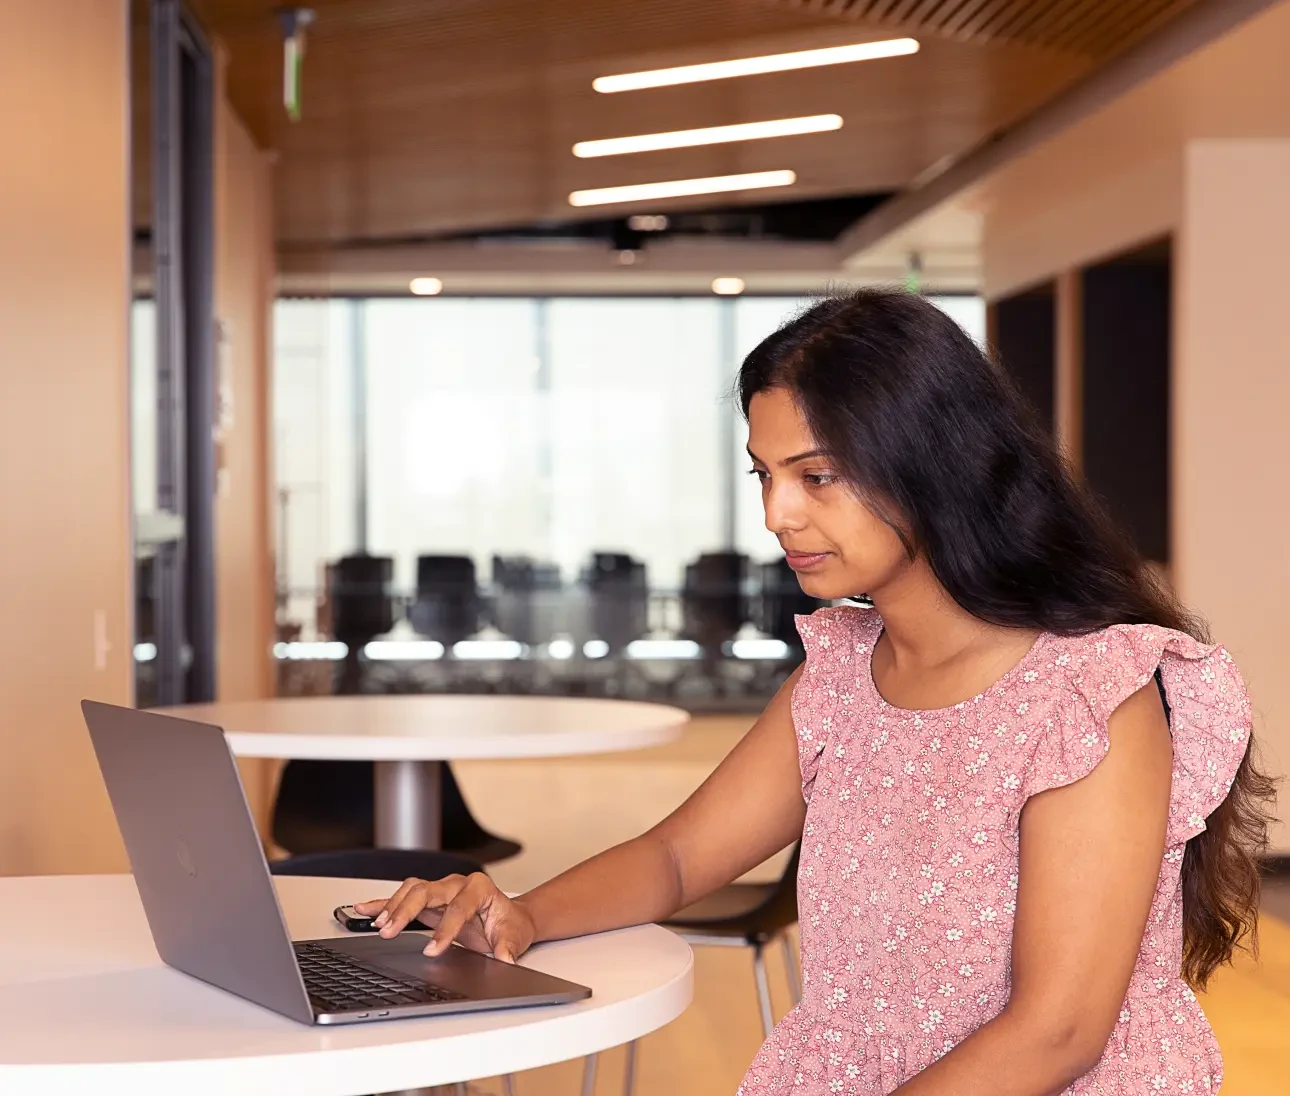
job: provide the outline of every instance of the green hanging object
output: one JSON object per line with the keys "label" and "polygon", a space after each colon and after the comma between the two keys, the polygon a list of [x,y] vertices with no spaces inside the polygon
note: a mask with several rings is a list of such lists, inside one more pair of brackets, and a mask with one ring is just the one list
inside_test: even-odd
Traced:
{"label": "green hanging object", "polygon": [[299,121],[301,114],[301,75],[305,44],[305,29],[315,21],[315,11],[307,8],[282,8],[277,11],[284,35],[283,74],[283,103],[288,116],[294,122]]}
{"label": "green hanging object", "polygon": [[905,288],[909,293],[922,294],[922,263],[921,256],[916,252],[911,252],[908,258],[907,272],[905,280]]}

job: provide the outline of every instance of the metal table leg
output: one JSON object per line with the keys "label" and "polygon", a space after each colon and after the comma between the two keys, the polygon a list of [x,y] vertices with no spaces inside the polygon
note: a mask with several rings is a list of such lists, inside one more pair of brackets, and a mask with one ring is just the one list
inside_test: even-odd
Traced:
{"label": "metal table leg", "polygon": [[438,850],[442,847],[441,789],[440,761],[379,761],[374,764],[375,840],[378,848]]}

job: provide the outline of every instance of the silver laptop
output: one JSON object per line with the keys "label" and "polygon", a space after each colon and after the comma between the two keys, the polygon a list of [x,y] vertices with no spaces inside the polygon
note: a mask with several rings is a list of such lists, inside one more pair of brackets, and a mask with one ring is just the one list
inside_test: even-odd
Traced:
{"label": "silver laptop", "polygon": [[305,1024],[332,1024],[570,1002],[591,996],[588,988],[454,946],[434,959],[422,955],[427,935],[407,932],[389,941],[374,935],[294,942],[290,939],[232,755],[220,728],[150,713],[85,701],[82,708],[158,952],[166,965]]}

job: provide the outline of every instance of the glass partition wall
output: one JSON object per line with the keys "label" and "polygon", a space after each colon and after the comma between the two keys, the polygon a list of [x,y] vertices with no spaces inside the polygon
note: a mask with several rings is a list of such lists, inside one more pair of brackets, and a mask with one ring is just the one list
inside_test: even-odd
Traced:
{"label": "glass partition wall", "polygon": [[[795,663],[792,613],[813,608],[781,566],[775,538],[764,528],[759,493],[744,451],[747,434],[731,391],[740,359],[807,301],[786,297],[297,299],[279,301],[276,314],[275,439],[279,516],[279,647],[283,691],[456,689],[587,693],[666,698],[695,707],[758,705]],[[942,304],[975,338],[982,338],[984,311],[977,298],[950,298]]]}

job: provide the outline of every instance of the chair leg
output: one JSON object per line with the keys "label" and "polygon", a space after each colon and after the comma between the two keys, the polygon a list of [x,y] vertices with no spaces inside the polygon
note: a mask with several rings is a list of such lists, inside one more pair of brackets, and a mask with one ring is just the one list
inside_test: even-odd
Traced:
{"label": "chair leg", "polygon": [[582,1086],[582,1096],[594,1096],[598,1062],[598,1054],[594,1053],[587,1056],[584,1060],[584,1070]]}
{"label": "chair leg", "polygon": [[786,931],[780,938],[785,960],[787,977],[792,1001],[794,1005],[799,1004],[802,996],[802,987],[798,959],[790,936]]}
{"label": "chair leg", "polygon": [[626,1051],[624,1085],[624,1096],[634,1096],[636,1077],[637,1053],[638,1045],[636,1040],[627,1044]]}
{"label": "chair leg", "polygon": [[757,942],[753,947],[754,970],[758,999],[765,1036],[769,1037],[774,1027],[774,1023],[768,982],[765,964],[763,946]]}
{"label": "chair leg", "polygon": [[514,1077],[510,1074],[503,1075],[503,1088],[504,1096],[516,1096],[516,1091]]}

